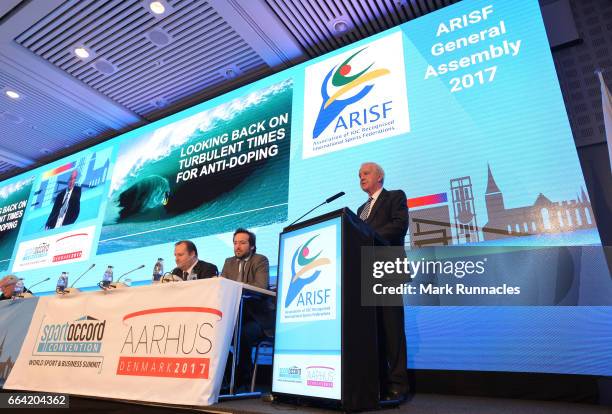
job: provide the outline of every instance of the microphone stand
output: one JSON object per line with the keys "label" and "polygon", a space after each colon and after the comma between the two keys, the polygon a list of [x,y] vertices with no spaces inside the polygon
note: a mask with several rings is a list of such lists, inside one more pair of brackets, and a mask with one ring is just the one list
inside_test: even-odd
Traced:
{"label": "microphone stand", "polygon": [[289,227],[300,221],[303,217],[307,216],[307,215],[321,206],[327,203],[327,201],[323,201],[322,203],[309,210],[309,211],[304,214],[287,226],[288,227]]}
{"label": "microphone stand", "polygon": [[119,286],[125,286],[125,284],[123,284],[119,285],[119,281],[125,276],[137,270],[139,270],[145,267],[145,265],[143,264],[138,267],[131,270],[121,275],[117,280],[113,286],[113,284],[109,285],[114,288],[116,288]]}
{"label": "microphone stand", "polygon": [[23,294],[24,293],[30,292],[33,296],[33,293],[31,289],[38,285],[47,281],[50,280],[50,277],[47,277],[47,278],[43,280],[38,282],[31,286],[31,288],[28,288],[24,286],[24,290]]}
{"label": "microphone stand", "polygon": [[96,266],[93,263],[89,268],[84,271],[81,275],[77,277],[71,285],[67,288],[65,288],[63,292],[61,292],[62,295],[67,294],[75,293],[81,291],[77,288],[72,289],[78,281],[86,274],[92,269]]}
{"label": "microphone stand", "polygon": [[345,195],[345,192],[342,191],[328,198],[327,199],[304,214],[287,226],[286,225],[285,229],[292,226],[293,225],[298,222],[307,215],[324,204],[329,203]]}

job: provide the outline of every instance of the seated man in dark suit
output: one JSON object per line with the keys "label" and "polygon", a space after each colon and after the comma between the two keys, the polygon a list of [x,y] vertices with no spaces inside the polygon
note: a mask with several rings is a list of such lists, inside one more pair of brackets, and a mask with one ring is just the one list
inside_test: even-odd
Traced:
{"label": "seated man in dark suit", "polygon": [[[363,163],[359,171],[360,185],[363,191],[368,194],[368,200],[357,211],[358,216],[392,246],[404,246],[408,225],[407,197],[402,190],[387,190],[383,188],[385,175],[383,170],[377,163]],[[408,387],[406,341],[404,323],[404,309],[402,301],[394,306],[382,306],[377,308],[380,372],[383,400],[398,400],[402,401],[407,397]]]}
{"label": "seated man in dark suit", "polygon": [[[15,288],[19,280],[15,275],[8,275],[0,280],[0,300],[7,300],[12,298],[15,294]],[[25,288],[24,287],[22,293],[33,293]]]}
{"label": "seated man in dark suit", "polygon": [[176,242],[174,251],[175,261],[177,266],[171,273],[186,281],[188,280],[201,279],[213,277],[218,275],[218,270],[215,265],[198,259],[198,253],[195,245],[192,241],[186,240]]}
{"label": "seated man in dark suit", "polygon": [[[240,340],[240,345],[237,383],[244,386],[250,382],[252,368],[251,349],[259,340],[273,335],[275,311],[274,302],[269,299],[260,299],[254,297],[245,302],[243,313],[242,328]],[[227,258],[222,269],[221,276],[233,280],[268,290],[269,280],[269,261],[265,256],[256,253],[256,239],[255,234],[245,229],[240,228],[235,231],[233,238],[234,250],[234,256]]]}

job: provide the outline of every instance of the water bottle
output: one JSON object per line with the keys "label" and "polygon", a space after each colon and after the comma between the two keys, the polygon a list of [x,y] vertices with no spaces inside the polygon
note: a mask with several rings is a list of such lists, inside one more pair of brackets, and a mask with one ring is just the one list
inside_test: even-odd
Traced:
{"label": "water bottle", "polygon": [[163,258],[158,258],[157,261],[154,266],[153,273],[153,283],[156,283],[160,281],[164,273]]}
{"label": "water bottle", "polygon": [[20,277],[15,285],[15,286],[13,294],[13,297],[17,297],[21,296],[24,290],[24,285],[22,277],[21,279]]}
{"label": "water bottle", "polygon": [[59,293],[63,293],[68,286],[68,273],[66,272],[62,272],[57,282],[56,288],[56,292]]}
{"label": "water bottle", "polygon": [[104,288],[108,288],[113,281],[113,266],[109,265],[106,270],[103,277],[102,286]]}

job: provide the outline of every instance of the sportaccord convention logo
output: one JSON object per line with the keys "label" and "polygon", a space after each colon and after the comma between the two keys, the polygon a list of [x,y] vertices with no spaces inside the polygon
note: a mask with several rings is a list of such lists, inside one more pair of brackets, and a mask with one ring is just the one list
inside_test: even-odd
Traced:
{"label": "sportaccord convention logo", "polygon": [[402,35],[400,31],[307,67],[305,77],[305,91],[313,91],[305,94],[304,103],[303,157],[308,158],[409,132],[409,122]]}
{"label": "sportaccord convention logo", "polygon": [[[321,273],[320,267],[331,263],[329,259],[321,257],[321,251],[309,258],[310,252],[308,245],[320,235],[316,234],[305,243],[295,250],[291,263],[291,273],[292,277],[290,283],[285,302],[285,308],[289,306],[298,296],[305,286],[315,281]],[[305,295],[300,295],[299,303],[309,303],[313,301],[310,294]],[[322,293],[318,292],[319,296]]]}
{"label": "sportaccord convention logo", "polygon": [[46,258],[49,252],[50,245],[46,242],[42,242],[30,248],[27,248],[23,254],[22,259],[24,262],[27,261],[31,262],[38,259],[42,259]]}
{"label": "sportaccord convention logo", "polygon": [[102,371],[104,359],[104,351],[103,347],[107,325],[107,321],[90,315],[84,315],[74,319],[63,318],[56,319],[52,316],[46,315],[37,329],[38,331],[32,351],[27,363],[29,367],[35,367],[46,371],[51,370],[43,375],[54,375],[48,373],[64,373],[56,375],[67,375],[65,370],[78,369],[90,369],[99,375]]}
{"label": "sportaccord convention logo", "polygon": [[279,381],[297,383],[302,383],[302,369],[295,365],[287,367],[281,367],[279,370]]}
{"label": "sportaccord convention logo", "polygon": [[73,321],[61,323],[47,323],[41,327],[36,349],[36,353],[52,353],[57,355],[88,354],[97,354],[101,353],[102,344],[106,324],[106,320],[100,320],[92,316],[86,315]]}

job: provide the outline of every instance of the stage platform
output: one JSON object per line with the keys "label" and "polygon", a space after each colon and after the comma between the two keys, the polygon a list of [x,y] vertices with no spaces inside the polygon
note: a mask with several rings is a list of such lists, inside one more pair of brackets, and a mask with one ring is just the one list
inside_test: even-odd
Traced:
{"label": "stage platform", "polygon": [[[376,411],[371,411],[367,413],[400,414],[513,414],[519,413],[538,414],[612,414],[612,407],[599,406],[586,404],[543,401],[475,397],[433,394],[416,394],[411,396],[408,401],[398,407],[387,408]],[[302,414],[324,414],[341,412],[313,407],[297,406],[273,402],[266,402],[261,399],[247,399],[221,402],[213,406],[200,408],[189,407],[149,405],[71,396],[70,401],[70,409],[47,409],[41,412],[73,413],[96,414],[94,413],[130,414],[134,413],[143,414],[190,413],[273,414],[285,413]]]}

